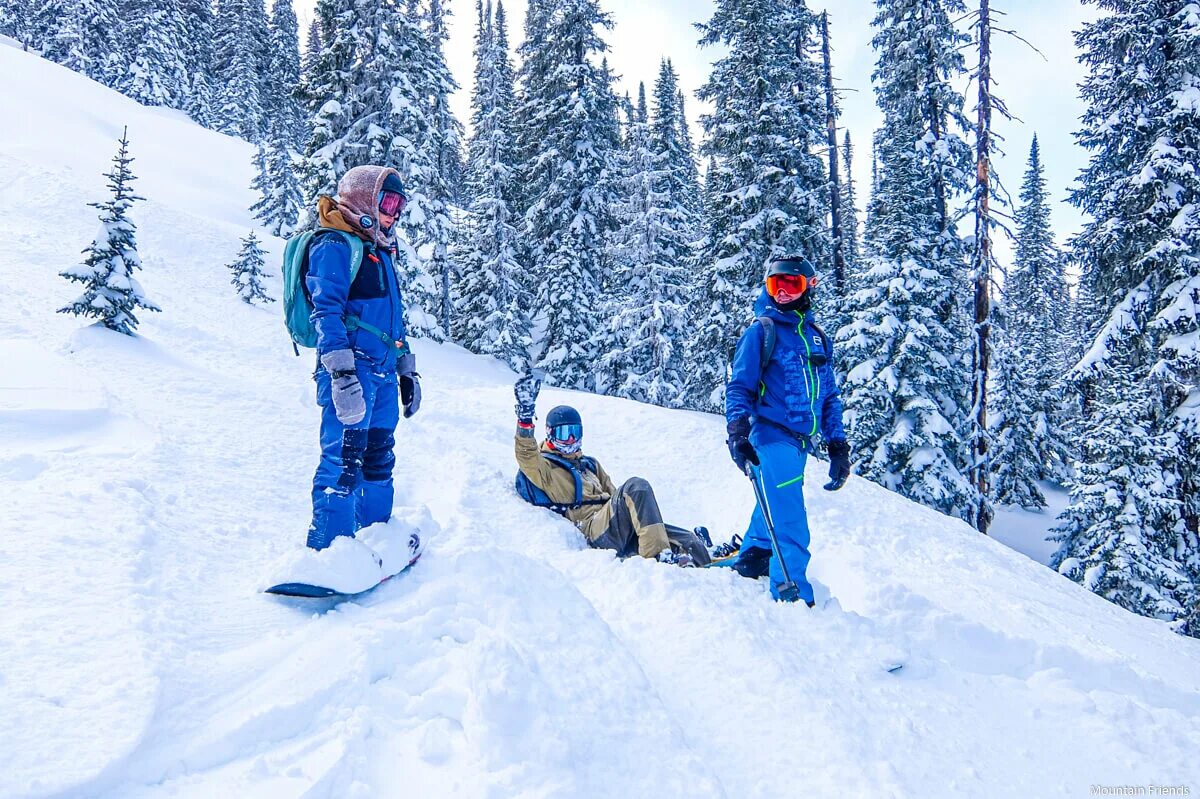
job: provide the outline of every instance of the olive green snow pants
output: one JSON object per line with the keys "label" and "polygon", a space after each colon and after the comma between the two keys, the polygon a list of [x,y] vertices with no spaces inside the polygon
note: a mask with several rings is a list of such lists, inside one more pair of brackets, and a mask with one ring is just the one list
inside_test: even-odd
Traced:
{"label": "olive green snow pants", "polygon": [[707,565],[711,559],[710,553],[694,532],[664,523],[653,489],[645,479],[635,477],[626,481],[602,508],[581,526],[592,547],[616,550],[621,557],[637,554],[647,558],[654,558],[669,547],[674,551],[688,554],[697,566]]}

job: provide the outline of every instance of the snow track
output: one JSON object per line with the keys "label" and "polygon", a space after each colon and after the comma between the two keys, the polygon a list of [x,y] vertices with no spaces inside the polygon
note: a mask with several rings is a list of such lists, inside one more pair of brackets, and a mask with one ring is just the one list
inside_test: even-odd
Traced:
{"label": "snow track", "polygon": [[[725,569],[681,570],[589,549],[566,521],[520,502],[513,493],[511,372],[457,348],[417,342],[426,405],[398,430],[398,502],[428,506],[442,529],[412,571],[354,602],[283,600],[258,593],[266,566],[304,540],[318,427],[309,356],[293,358],[275,309],[241,305],[224,269],[249,225],[250,147],[111,93],[72,73],[0,45],[6,93],[29,120],[0,129],[0,281],[10,289],[0,313],[0,664],[0,797],[614,797],[772,798],[781,795],[903,797],[1083,796],[1093,784],[1187,785],[1200,792],[1200,642],[1178,638],[1157,622],[1131,616],[969,528],[855,478],[838,494],[822,492],[824,463],[814,462],[808,476],[818,599],[835,598],[814,610],[770,603],[765,588]],[[588,448],[618,480],[640,474],[654,485],[670,522],[707,525],[718,539],[745,527],[752,490],[726,459],[720,418],[547,389],[541,407],[570,401],[586,418]],[[128,124],[138,189],[149,201],[134,208],[145,269],[140,281],[164,313],[144,315],[139,339],[125,339],[52,313],[74,290],[57,276],[88,242],[105,169],[123,124]]]}

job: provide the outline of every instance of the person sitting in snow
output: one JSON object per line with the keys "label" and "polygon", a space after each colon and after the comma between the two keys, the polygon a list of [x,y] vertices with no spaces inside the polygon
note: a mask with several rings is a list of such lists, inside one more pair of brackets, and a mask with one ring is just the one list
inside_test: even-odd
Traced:
{"label": "person sitting in snow", "polygon": [[[832,363],[833,343],[815,323],[811,309],[812,291],[819,281],[816,271],[806,258],[795,256],[772,259],[766,268],[765,296],[755,308],[762,314],[740,337],[726,391],[727,443],[732,459],[741,471],[751,473],[750,465],[756,465],[759,491],[768,508],[756,506],[733,567],[744,576],[754,578],[770,573],[774,598],[780,599],[778,587],[785,579],[778,559],[782,558],[801,598],[811,607],[814,602],[813,588],[806,578],[810,537],[803,492],[804,468],[819,430],[827,444],[830,460],[828,491],[840,489],[850,474],[849,448],[843,426],[842,407]],[[765,509],[773,523],[780,557],[772,557],[772,546],[764,518]]]}
{"label": "person sitting in snow", "polygon": [[516,481],[518,494],[533,504],[555,510],[576,525],[592,547],[615,550],[619,557],[640,556],[682,566],[704,566],[710,562],[707,530],[698,527],[694,532],[664,523],[653,489],[647,481],[638,477],[628,479],[618,489],[598,461],[582,454],[582,421],[578,411],[566,405],[554,407],[546,416],[546,440],[540,447],[536,441],[533,421],[541,379],[532,373],[521,378],[515,385],[517,422],[515,453],[519,471]]}
{"label": "person sitting in snow", "polygon": [[[394,227],[408,200],[398,171],[380,166],[359,166],[348,171],[339,181],[337,198],[322,196],[318,200],[319,230],[309,246],[305,285],[313,304],[312,321],[317,333],[317,399],[322,411],[320,434],[321,458],[314,477],[312,493],[313,515],[306,544],[315,550],[325,549],[337,536],[354,536],[359,529],[390,519],[393,502],[394,433],[402,408],[405,419],[419,411],[421,390],[413,354],[405,341],[404,306],[394,261],[396,250]],[[364,242],[363,258],[357,276],[351,281],[351,249],[344,236],[334,231],[350,233]]]}

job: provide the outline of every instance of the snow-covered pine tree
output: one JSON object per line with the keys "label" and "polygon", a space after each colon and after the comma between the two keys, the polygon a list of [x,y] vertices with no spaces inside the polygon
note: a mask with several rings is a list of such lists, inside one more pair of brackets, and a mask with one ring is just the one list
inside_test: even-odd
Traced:
{"label": "snow-covered pine tree", "polygon": [[261,62],[263,43],[255,38],[259,26],[253,17],[252,9],[262,5],[251,0],[218,0],[214,47],[214,72],[218,85],[217,95],[213,110],[213,119],[217,130],[246,139],[251,142],[258,142],[262,133],[263,108]]}
{"label": "snow-covered pine tree", "polygon": [[318,18],[315,15],[309,24],[302,61],[302,77],[305,82],[309,79],[316,65],[317,59],[321,51],[322,43]]}
{"label": "snow-covered pine tree", "polygon": [[215,32],[215,19],[212,3],[208,0],[181,0],[180,6],[183,23],[185,52],[185,65],[188,83],[183,110],[196,122],[206,127],[212,127],[214,123],[213,112],[214,94],[213,55],[213,40]]}
{"label": "snow-covered pine tree", "polygon": [[702,206],[698,175],[683,106],[678,76],[669,58],[660,63],[660,71],[655,83],[649,121],[648,138],[649,150],[658,163],[654,165],[659,173],[654,189],[664,195],[663,208],[671,209],[673,238],[681,237],[685,247],[680,254],[690,256],[686,249],[698,236],[701,222]]}
{"label": "snow-covered pine tree", "polygon": [[267,134],[269,118],[269,110],[274,101],[276,77],[270,72],[273,66],[272,47],[272,33],[265,0],[246,0],[246,28],[254,53],[258,83],[259,114],[257,136],[261,138]]}
{"label": "snow-covered pine tree", "polygon": [[472,224],[463,256],[453,336],[473,352],[494,355],[519,372],[528,366],[531,334],[522,281],[524,269],[518,259],[519,237],[512,199],[516,192],[518,176],[514,168],[515,148],[513,109],[515,102],[514,71],[508,47],[507,20],[502,1],[493,9],[490,0],[485,8],[477,1],[478,28],[475,45],[476,68],[472,99],[472,134],[468,144],[467,196]]}
{"label": "snow-covered pine tree", "polygon": [[445,59],[444,48],[447,37],[446,18],[450,13],[441,0],[428,0],[423,9],[417,0],[409,0],[410,14],[420,20],[423,44],[417,51],[419,59],[412,63],[420,96],[425,99],[422,110],[428,120],[427,138],[419,144],[428,152],[423,159],[429,167],[408,172],[416,196],[409,201],[423,218],[418,224],[411,210],[410,236],[425,269],[439,284],[438,300],[439,324],[434,338],[450,331],[453,301],[451,286],[453,265],[448,255],[455,238],[455,225],[449,213],[457,195],[462,172],[461,147],[463,128],[450,109],[449,97],[458,87]]}
{"label": "snow-covered pine tree", "polygon": [[688,391],[693,402],[713,411],[722,407],[727,360],[752,314],[752,304],[760,289],[765,263],[771,255],[800,254],[823,266],[828,256],[827,177],[819,153],[824,138],[825,120],[819,67],[811,56],[815,32],[815,17],[801,0],[718,0],[712,19],[700,25],[701,45],[726,47],[729,53],[715,62],[711,73],[698,95],[713,104],[713,112],[702,117],[707,136],[701,151],[719,161],[723,194],[706,193],[715,204],[707,213],[722,217],[718,236],[710,226],[707,251],[702,255],[703,282],[696,300],[702,320],[692,337]]}
{"label": "snow-covered pine tree", "polygon": [[282,136],[274,132],[266,144],[260,144],[255,161],[257,175],[251,186],[261,197],[250,209],[256,218],[276,236],[286,238],[295,230],[300,213],[301,190],[295,175],[292,154]]}
{"label": "snow-covered pine tree", "polygon": [[1016,217],[1016,257],[1004,286],[1004,331],[994,346],[996,357],[1010,373],[997,385],[992,426],[995,442],[991,457],[996,478],[993,494],[996,504],[1038,508],[1046,506],[1039,481],[1066,482],[1072,457],[1063,434],[1065,407],[1058,384],[1066,365],[1064,358],[1070,303],[1064,272],[1064,258],[1055,245],[1050,222],[1050,207],[1036,135],[1032,144]]}
{"label": "snow-covered pine tree", "polygon": [[0,0],[0,34],[11,37],[28,49],[33,11],[29,7],[28,0]]}
{"label": "snow-covered pine tree", "polygon": [[620,227],[613,239],[615,281],[623,290],[613,297],[608,309],[609,340],[601,359],[597,387],[600,391],[669,407],[681,405],[684,380],[684,347],[687,323],[683,294],[690,258],[689,245],[694,235],[694,225],[681,201],[686,180],[677,117],[677,79],[669,62],[663,61],[655,90],[655,120],[650,124],[644,84],[639,84],[638,102],[629,125],[625,150],[626,171],[620,186],[617,210]]}
{"label": "snow-covered pine tree", "polygon": [[355,0],[318,0],[315,19],[319,23],[321,47],[319,53],[310,54],[313,66],[305,76],[301,95],[309,108],[311,135],[298,170],[301,184],[304,208],[303,229],[316,225],[315,210],[318,196],[335,196],[339,177],[352,167],[366,162],[360,153],[362,145],[350,147],[347,138],[364,110],[359,86],[362,79],[360,58],[362,26]]}
{"label": "snow-covered pine tree", "polygon": [[595,0],[533,0],[527,5],[526,38],[520,49],[523,60],[520,70],[521,93],[516,115],[520,141],[523,181],[524,233],[537,294],[535,305],[541,314],[537,365],[549,371],[558,385],[588,389],[592,385],[598,325],[596,316],[600,289],[607,263],[607,241],[614,227],[611,188],[614,181],[607,171],[613,149],[620,144],[610,72],[593,60],[608,48],[597,30],[611,29],[612,21]]}
{"label": "snow-covered pine tree", "polygon": [[[121,25],[114,0],[50,0],[44,3],[21,2],[11,5],[6,13],[13,19],[11,26],[14,36],[48,59],[108,85],[112,85],[111,64],[123,50],[125,43],[120,35]],[[124,13],[135,18],[142,5],[136,4]]]}
{"label": "snow-covered pine tree", "polygon": [[131,58],[124,73],[118,80],[117,89],[143,105],[184,108],[190,89],[187,70],[186,43],[189,34],[185,29],[180,7],[174,0],[139,0],[126,7],[125,48]]}
{"label": "snow-covered pine tree", "polygon": [[299,151],[308,140],[307,122],[296,93],[301,78],[298,24],[291,0],[274,0],[271,11],[269,41],[269,61],[264,110],[267,139],[279,141],[272,146],[277,149]]}
{"label": "snow-covered pine tree", "polygon": [[[1084,395],[1084,430],[1099,430],[1099,420],[1109,420],[1115,435],[1142,435],[1165,451],[1157,452],[1159,481],[1170,491],[1163,518],[1151,526],[1136,519],[1146,560],[1171,565],[1171,570],[1188,574],[1191,582],[1173,588],[1180,628],[1196,603],[1200,573],[1196,487],[1200,484],[1195,446],[1200,378],[1200,169],[1200,105],[1194,101],[1200,92],[1200,14],[1185,0],[1103,2],[1108,14],[1084,26],[1075,39],[1090,73],[1080,88],[1087,105],[1078,139],[1092,154],[1071,199],[1093,219],[1071,244],[1082,270],[1081,292],[1103,324],[1090,350],[1070,374]],[[1115,413],[1113,406],[1120,402],[1106,387],[1126,379],[1151,396],[1145,401],[1123,403],[1128,416]],[[1075,495],[1067,516],[1084,529],[1102,520],[1102,510]],[[1061,560],[1087,557],[1089,546],[1076,535],[1065,539]],[[1117,347],[1114,331],[1127,331]],[[1120,565],[1132,575],[1132,564]]]}
{"label": "snow-covered pine tree", "polygon": [[241,299],[248,304],[275,302],[275,300],[267,295],[261,284],[264,274],[264,254],[260,245],[260,241],[252,230],[242,241],[242,247],[235,260],[227,265],[233,276],[231,282]]}
{"label": "snow-covered pine tree", "polygon": [[846,245],[844,226],[843,189],[839,167],[839,155],[837,145],[837,119],[840,114],[834,86],[828,11],[820,15],[820,30],[826,130],[826,141],[829,181],[830,236],[831,261],[830,278],[824,291],[824,318],[833,330],[839,329],[846,320],[845,316],[847,288]]}
{"label": "snow-covered pine tree", "polygon": [[850,322],[837,333],[847,374],[843,395],[857,472],[880,484],[945,513],[973,521],[978,496],[964,475],[969,460],[963,437],[969,430],[969,328],[963,301],[966,296],[964,248],[955,231],[951,202],[967,188],[971,151],[958,132],[967,128],[962,99],[953,84],[965,73],[960,48],[967,38],[955,30],[951,15],[966,11],[958,0],[877,0],[875,92],[885,119],[877,137],[878,182],[868,216],[869,254],[861,264],[859,289],[849,298]]}
{"label": "snow-covered pine tree", "polygon": [[855,290],[854,281],[854,272],[861,255],[856,185],[853,175],[853,149],[850,132],[845,130],[841,152],[844,176],[843,187],[843,233],[845,240],[846,276],[847,296]]}
{"label": "snow-covered pine tree", "polygon": [[1192,579],[1176,547],[1190,537],[1182,519],[1173,461],[1177,455],[1172,437],[1152,430],[1161,393],[1157,385],[1136,379],[1138,364],[1150,358],[1149,339],[1136,321],[1146,310],[1137,306],[1153,298],[1147,282],[1121,307],[1130,314],[1104,331],[1106,345],[1115,345],[1106,357],[1107,379],[1096,385],[1094,412],[1088,416],[1083,431],[1083,457],[1071,491],[1072,500],[1053,536],[1063,544],[1051,563],[1058,571],[1113,602],[1140,614],[1170,621],[1186,618],[1195,599]]}
{"label": "snow-covered pine tree", "polygon": [[133,159],[128,152],[127,129],[122,135],[112,171],[105,174],[112,196],[107,202],[89,204],[100,210],[100,230],[92,244],[84,251],[87,257],[83,263],[60,273],[66,279],[83,284],[84,292],[58,312],[94,318],[109,329],[131,336],[138,325],[135,310],[161,311],[158,307],[147,299],[141,286],[133,275],[134,270],[141,268],[136,242],[136,227],[126,214],[132,204],[142,198],[133,193],[131,184],[135,179],[130,167]]}
{"label": "snow-covered pine tree", "polygon": [[699,168],[696,158],[697,153],[693,141],[687,115],[684,91],[680,89],[677,95],[677,103],[680,147],[682,152],[686,157],[685,161],[687,194],[685,204],[687,211],[698,223],[702,222],[704,211],[703,189],[701,185]]}

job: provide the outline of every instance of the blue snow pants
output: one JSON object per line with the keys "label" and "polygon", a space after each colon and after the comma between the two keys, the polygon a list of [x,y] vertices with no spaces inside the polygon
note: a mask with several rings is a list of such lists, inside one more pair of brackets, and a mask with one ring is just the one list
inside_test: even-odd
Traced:
{"label": "blue snow pants", "polygon": [[332,400],[331,376],[323,367],[316,371],[317,399],[322,411],[320,435],[321,458],[314,477],[312,493],[313,519],[308,534],[307,546],[318,550],[327,548],[336,536],[353,536],[360,528],[390,519],[393,503],[394,432],[399,419],[399,407],[397,377],[393,370],[381,374],[367,361],[357,360],[356,370],[363,389],[366,414],[359,423],[347,426],[337,419]]}
{"label": "blue snow pants", "polygon": [[[779,599],[777,586],[784,581],[780,558],[786,563],[789,575],[798,588],[802,601],[811,602],[814,598],[813,588],[805,575],[811,556],[809,550],[810,534],[803,494],[803,483],[807,452],[803,441],[771,435],[764,441],[758,434],[760,428],[757,424],[751,433],[751,441],[760,459],[759,475],[762,483],[760,487],[768,505],[780,550],[770,559],[770,576],[772,597]],[[762,509],[756,504],[748,529],[743,538],[742,548],[755,547],[773,550]]]}

